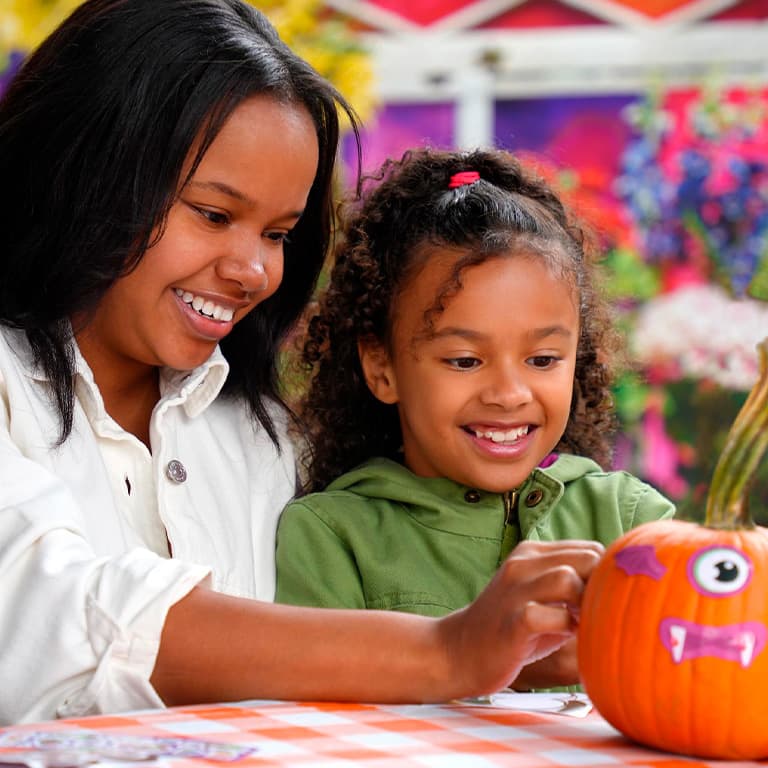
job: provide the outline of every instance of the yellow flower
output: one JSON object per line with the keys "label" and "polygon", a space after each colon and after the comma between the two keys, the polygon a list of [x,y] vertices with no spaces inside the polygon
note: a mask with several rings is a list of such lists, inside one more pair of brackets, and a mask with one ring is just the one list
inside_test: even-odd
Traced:
{"label": "yellow flower", "polygon": [[27,51],[32,50],[75,8],[80,4],[81,0],[0,0],[0,47],[6,52],[13,49]]}
{"label": "yellow flower", "polygon": [[[249,0],[269,17],[286,43],[309,62],[322,75],[332,82],[351,104],[364,121],[373,109],[373,73],[369,57],[351,27],[343,17],[324,6],[320,0]],[[0,0],[0,54],[14,50],[31,51],[73,10],[81,4],[82,0]]]}
{"label": "yellow flower", "polygon": [[328,8],[319,0],[248,0],[267,15],[287,44],[314,67],[322,75],[334,84],[364,121],[371,115],[375,106],[373,70],[370,57],[352,28],[342,16]]}

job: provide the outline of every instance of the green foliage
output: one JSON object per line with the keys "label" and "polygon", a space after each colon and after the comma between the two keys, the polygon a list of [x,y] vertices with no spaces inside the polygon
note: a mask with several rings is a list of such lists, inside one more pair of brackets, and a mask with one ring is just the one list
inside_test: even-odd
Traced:
{"label": "green foliage", "polygon": [[640,375],[634,372],[626,372],[619,376],[613,390],[617,415],[621,423],[627,425],[637,423],[645,411],[648,398],[649,387],[643,380]]}
{"label": "green foliage", "polygon": [[754,298],[759,299],[764,301],[768,301],[768,244],[767,242],[763,253],[763,257],[759,263],[753,276],[747,292]]}
{"label": "green foliage", "polygon": [[615,248],[609,252],[603,263],[604,269],[608,277],[604,287],[607,294],[610,298],[619,300],[628,299],[633,301],[644,301],[656,296],[660,290],[660,281],[658,269],[646,263],[637,251],[626,248]]}

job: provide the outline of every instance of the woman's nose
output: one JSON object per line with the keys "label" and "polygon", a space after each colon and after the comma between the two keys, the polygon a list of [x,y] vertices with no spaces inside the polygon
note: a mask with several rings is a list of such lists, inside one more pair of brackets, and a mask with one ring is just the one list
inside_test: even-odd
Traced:
{"label": "woman's nose", "polygon": [[268,255],[264,253],[263,245],[251,243],[242,243],[225,256],[219,259],[217,265],[217,272],[221,278],[237,282],[245,293],[263,292],[269,288],[269,274],[266,266]]}

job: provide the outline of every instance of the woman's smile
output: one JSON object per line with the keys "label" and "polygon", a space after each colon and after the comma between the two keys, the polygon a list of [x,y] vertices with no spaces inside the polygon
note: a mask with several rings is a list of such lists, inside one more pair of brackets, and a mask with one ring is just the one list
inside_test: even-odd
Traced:
{"label": "woman's smile", "polygon": [[[206,297],[176,288],[174,292],[181,314],[188,326],[190,331],[210,341],[221,341],[234,327],[235,308],[223,304]],[[248,306],[248,302],[242,302],[242,306]]]}
{"label": "woman's smile", "polygon": [[224,306],[202,296],[178,288],[175,291],[185,304],[190,306],[197,312],[207,317],[218,321],[229,322],[233,319],[234,314],[234,310]]}

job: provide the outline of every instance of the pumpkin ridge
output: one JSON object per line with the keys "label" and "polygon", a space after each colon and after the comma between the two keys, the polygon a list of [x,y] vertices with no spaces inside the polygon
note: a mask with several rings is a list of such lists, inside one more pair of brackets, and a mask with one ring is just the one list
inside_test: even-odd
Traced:
{"label": "pumpkin ridge", "polygon": [[[610,638],[611,645],[605,658],[612,663],[607,675],[608,680],[621,681],[621,654],[622,648],[618,637],[624,632],[624,625],[627,620],[627,616],[631,609],[631,596],[628,590],[624,589],[621,596],[621,604],[614,607],[616,624],[620,629],[615,636]],[[628,720],[627,703],[625,695],[615,697],[615,704],[618,716],[624,722]],[[631,707],[631,700],[628,705]],[[614,646],[618,645],[618,649]]]}

